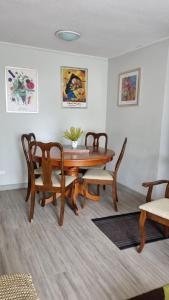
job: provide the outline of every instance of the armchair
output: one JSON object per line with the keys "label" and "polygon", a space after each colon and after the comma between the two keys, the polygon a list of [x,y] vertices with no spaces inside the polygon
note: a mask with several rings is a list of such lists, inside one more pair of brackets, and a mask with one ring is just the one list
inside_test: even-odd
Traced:
{"label": "armchair", "polygon": [[[137,249],[138,254],[139,253],[143,250],[145,242],[145,230],[144,226],[147,219],[150,219],[164,225],[164,236],[166,237],[168,236],[169,218],[169,180],[157,180],[159,181],[149,182],[145,182],[141,185],[148,188],[148,190],[146,198],[146,203],[139,206],[139,207],[141,211],[139,222],[139,227],[141,239],[140,244]],[[151,201],[153,187],[161,184],[166,184],[166,186],[164,198],[162,198],[155,200]]]}

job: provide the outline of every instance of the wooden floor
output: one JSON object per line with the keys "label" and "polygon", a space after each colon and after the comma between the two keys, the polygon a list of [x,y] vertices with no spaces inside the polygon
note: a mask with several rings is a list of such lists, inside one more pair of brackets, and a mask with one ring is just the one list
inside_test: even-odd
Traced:
{"label": "wooden floor", "polygon": [[[142,254],[138,254],[134,248],[123,250],[119,250],[91,221],[92,218],[107,216],[115,214],[112,207],[111,196],[111,191],[108,187],[104,193],[102,190],[102,201],[95,203],[88,200],[86,208],[80,210],[80,215],[76,217],[67,204],[66,206],[64,226],[62,228],[58,226],[57,219],[57,208],[52,205],[42,208],[38,203],[38,198],[35,210],[35,214],[33,222],[30,225],[27,218],[28,208],[29,204],[24,201],[26,190],[22,190],[4,191],[0,192],[0,273],[28,272],[32,275],[34,284],[39,294],[40,300],[106,300],[110,299],[115,300],[127,299],[136,295],[160,286],[169,282],[169,240],[147,244]],[[145,200],[142,196],[123,187],[119,187],[119,214],[138,210],[138,205]],[[80,198],[78,204],[80,208]]]}

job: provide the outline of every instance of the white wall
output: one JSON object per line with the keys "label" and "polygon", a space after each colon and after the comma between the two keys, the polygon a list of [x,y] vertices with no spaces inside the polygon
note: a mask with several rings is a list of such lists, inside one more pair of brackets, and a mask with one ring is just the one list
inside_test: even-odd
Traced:
{"label": "white wall", "polygon": [[159,161],[158,174],[158,178],[165,179],[169,179],[169,52],[168,52],[167,71],[165,83],[165,89],[164,100],[163,113],[161,130],[161,134],[160,151]]}
{"label": "white wall", "polygon": [[[107,60],[102,58],[71,54],[59,52],[48,51],[36,48],[32,48],[0,43],[0,144],[0,172],[5,170],[5,175],[0,175],[0,183],[1,189],[4,185],[19,184],[26,181],[25,163],[21,147],[20,138],[21,134],[27,132],[34,132],[39,140],[46,141],[56,141],[65,142],[62,137],[63,131],[71,126],[79,126],[86,131],[90,130],[105,131],[106,117],[107,85]],[[38,70],[39,100],[39,114],[26,114],[6,113],[5,108],[5,74],[4,72],[5,66],[12,66],[32,68]],[[61,107],[60,86],[60,66],[79,67],[83,67],[88,69],[88,109],[66,109]]]}
{"label": "white wall", "polygon": [[[167,41],[109,60],[109,68],[106,59],[102,58],[57,52],[28,47],[24,47],[10,44],[0,43],[0,138],[1,142],[0,153],[0,172],[5,171],[5,175],[0,175],[0,189],[7,185],[26,183],[26,168],[21,146],[20,139],[21,133],[34,131],[38,139],[46,141],[55,141],[66,142],[62,137],[63,131],[72,125],[82,127],[85,132],[89,130],[103,131],[106,130],[109,135],[109,147],[114,149],[118,155],[125,136],[128,137],[127,151],[119,172],[119,176],[118,181],[127,186],[142,193],[146,191],[141,187],[141,183],[146,180],[151,180],[163,177],[168,177],[169,163],[168,147],[169,145],[169,120],[168,116],[169,102],[169,77],[167,71],[169,42]],[[6,113],[5,106],[5,66],[15,66],[33,68],[38,71],[39,91],[39,114],[24,114]],[[63,109],[61,106],[60,87],[60,66],[73,66],[88,68],[88,109]],[[118,74],[131,69],[141,67],[140,99],[139,106],[127,107],[121,107],[117,106],[118,85]]]}
{"label": "white wall", "polygon": [[[168,41],[165,41],[127,54],[113,59],[109,59],[108,78],[108,89],[107,112],[107,130],[111,147],[115,149],[116,153],[118,154],[125,136],[129,137],[125,157],[120,168],[118,181],[127,186],[142,193],[146,192],[141,185],[143,181],[155,180],[158,176],[161,129],[164,100],[164,96],[166,77],[166,73],[168,49]],[[118,85],[118,77],[120,73],[137,67],[141,67],[140,97],[139,106],[121,107],[117,106]]]}

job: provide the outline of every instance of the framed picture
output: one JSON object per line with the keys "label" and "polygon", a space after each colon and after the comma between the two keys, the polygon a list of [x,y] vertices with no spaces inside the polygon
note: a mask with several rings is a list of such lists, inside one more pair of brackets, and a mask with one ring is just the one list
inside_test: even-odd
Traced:
{"label": "framed picture", "polygon": [[61,89],[62,105],[63,107],[72,108],[86,108],[87,106],[87,80],[88,70],[86,69],[81,68],[65,67],[61,67]]}
{"label": "framed picture", "polygon": [[119,82],[118,101],[118,105],[122,106],[131,105],[138,105],[139,96],[140,80],[141,69],[139,68],[132,70],[119,74]]}
{"label": "framed picture", "polygon": [[16,113],[37,113],[38,111],[38,88],[37,75],[37,71],[33,69],[22,68],[16,67],[5,67],[5,71],[6,91],[6,110],[7,112]]}

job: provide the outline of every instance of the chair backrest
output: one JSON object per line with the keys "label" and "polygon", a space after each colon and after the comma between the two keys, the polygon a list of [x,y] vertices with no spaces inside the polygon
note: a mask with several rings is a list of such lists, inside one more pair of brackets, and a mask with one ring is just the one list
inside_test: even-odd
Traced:
{"label": "chair backrest", "polygon": [[122,160],[125,150],[127,142],[127,138],[125,138],[124,143],[123,143],[121,151],[115,166],[115,171],[114,171],[117,175],[118,170],[120,166],[120,164]]}
{"label": "chair backrest", "polygon": [[103,136],[105,140],[104,148],[106,152],[107,151],[108,137],[106,133],[102,133],[88,132],[85,137],[85,145],[86,147],[90,145],[88,143],[89,137],[92,137],[93,142],[92,147],[93,145],[93,150],[96,150],[97,151],[99,147],[99,141]]}
{"label": "chair backrest", "polygon": [[[40,186],[39,190],[45,191],[49,191],[54,189],[52,181],[52,167],[53,169],[52,162],[52,153],[56,155],[56,154],[60,161],[60,163],[59,167],[61,171],[60,181],[60,185],[61,191],[63,191],[65,187],[64,165],[64,157],[63,146],[59,143],[46,143],[34,141],[30,143],[29,155],[30,157],[31,175],[31,179],[34,186],[35,184],[36,175],[34,172],[34,165],[37,161],[37,153],[41,158],[41,167],[42,171],[41,172],[42,186]],[[36,148],[36,152],[35,154],[35,150]]]}
{"label": "chair backrest", "polygon": [[[30,133],[28,134],[22,134],[21,139],[21,141],[23,149],[27,164],[28,168],[30,167],[30,163],[29,152],[30,144],[32,141],[36,141],[36,138],[34,133]],[[35,150],[36,152],[36,149]]]}
{"label": "chair backrest", "polygon": [[97,133],[97,144],[99,148],[99,139],[100,141],[103,136],[105,140],[104,147],[105,151],[107,151],[108,137],[108,135],[107,134],[102,132],[103,133]]}

